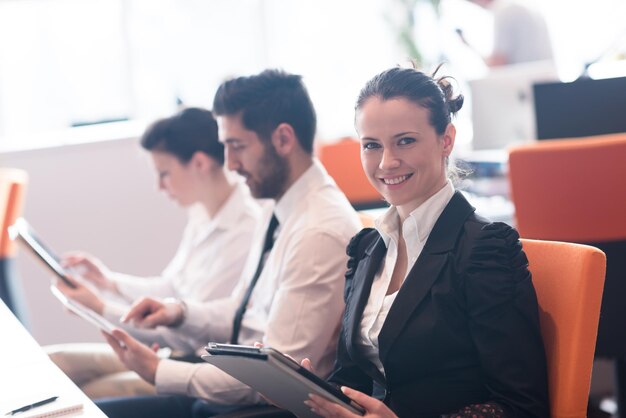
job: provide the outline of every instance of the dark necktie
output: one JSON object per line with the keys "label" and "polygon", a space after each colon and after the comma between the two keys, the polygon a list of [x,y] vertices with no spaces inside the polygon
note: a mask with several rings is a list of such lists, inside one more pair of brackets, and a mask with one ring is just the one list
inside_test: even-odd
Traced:
{"label": "dark necktie", "polygon": [[237,344],[242,321],[244,315],[253,290],[263,269],[263,268],[267,255],[272,248],[274,243],[274,233],[278,225],[278,221],[275,215],[273,215],[270,222],[266,233],[262,252],[258,263],[257,268],[241,303],[236,312],[233,324],[233,328],[230,340],[232,344]]}

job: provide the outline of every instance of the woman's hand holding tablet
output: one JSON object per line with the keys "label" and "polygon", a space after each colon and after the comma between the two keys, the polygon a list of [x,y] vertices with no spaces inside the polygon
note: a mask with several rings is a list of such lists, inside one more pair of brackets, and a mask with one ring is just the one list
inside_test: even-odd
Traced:
{"label": "woman's hand holding tablet", "polygon": [[68,277],[68,272],[61,266],[59,257],[57,256],[41,241],[32,228],[24,218],[18,218],[14,224],[8,228],[9,235],[12,240],[16,240],[30,250],[32,254],[36,256],[47,267],[61,280],[68,286],[73,288],[75,285]]}

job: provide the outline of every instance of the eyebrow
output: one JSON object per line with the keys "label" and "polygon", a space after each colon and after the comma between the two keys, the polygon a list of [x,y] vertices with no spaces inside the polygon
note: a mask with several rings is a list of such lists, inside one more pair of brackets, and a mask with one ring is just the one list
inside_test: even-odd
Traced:
{"label": "eyebrow", "polygon": [[[416,131],[404,131],[406,132],[401,132],[393,135],[392,138],[394,138],[394,139],[408,135],[420,135],[420,133]],[[379,142],[380,140],[376,138],[368,137],[363,137],[359,139],[363,141],[363,140],[374,141]]]}
{"label": "eyebrow", "polygon": [[405,131],[407,132],[402,132],[394,135],[393,138],[396,138],[408,135],[420,135],[420,133],[416,131]]}
{"label": "eyebrow", "polygon": [[236,138],[227,138],[220,141],[224,144],[231,144],[236,142],[240,142],[242,141]]}

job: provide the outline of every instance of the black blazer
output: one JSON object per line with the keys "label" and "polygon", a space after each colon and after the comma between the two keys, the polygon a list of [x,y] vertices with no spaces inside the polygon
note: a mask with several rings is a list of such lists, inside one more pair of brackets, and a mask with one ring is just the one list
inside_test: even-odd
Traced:
{"label": "black blazer", "polygon": [[355,344],[364,308],[368,299],[372,282],[386,253],[384,242],[375,229],[365,229],[352,240],[348,248],[349,260],[345,292],[346,308],[343,319],[336,366],[329,381],[348,386],[383,399],[399,417],[436,417],[457,411],[470,404],[496,403],[504,409],[507,417],[549,417],[545,353],[539,327],[538,306],[526,258],[515,230],[503,223],[490,223],[474,214],[474,207],[457,191],[436,223],[421,254],[401,287],[385,321],[379,336],[380,358],[385,371],[385,376],[359,352]]}

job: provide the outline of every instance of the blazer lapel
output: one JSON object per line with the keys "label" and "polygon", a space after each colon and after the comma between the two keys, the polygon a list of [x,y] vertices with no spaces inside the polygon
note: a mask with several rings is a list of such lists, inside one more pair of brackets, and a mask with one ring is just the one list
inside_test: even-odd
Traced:
{"label": "blazer lapel", "polygon": [[386,358],[393,343],[400,333],[413,312],[429,292],[431,288],[438,278],[442,269],[446,263],[448,254],[453,248],[465,221],[475,210],[457,190],[434,226],[421,253],[400,289],[384,323],[379,336],[380,357],[384,364]]}

